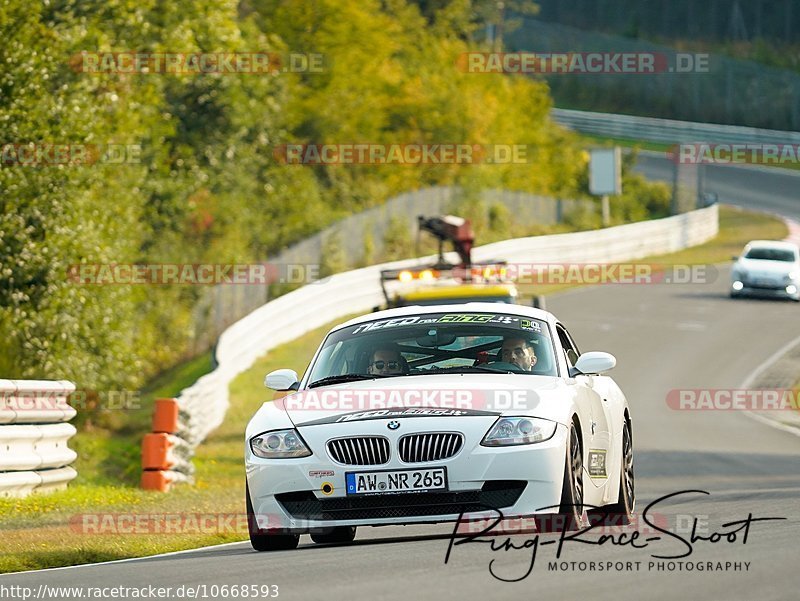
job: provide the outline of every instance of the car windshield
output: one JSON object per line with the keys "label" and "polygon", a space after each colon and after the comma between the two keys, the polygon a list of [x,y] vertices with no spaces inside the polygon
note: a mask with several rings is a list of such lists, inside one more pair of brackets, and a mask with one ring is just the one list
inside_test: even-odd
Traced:
{"label": "car windshield", "polygon": [[790,250],[764,247],[753,247],[746,253],[745,258],[749,259],[791,262],[795,261],[795,253]]}
{"label": "car windshield", "polygon": [[[308,381],[310,386],[358,379],[362,376],[378,377],[395,376],[410,376],[440,373],[505,373],[554,376],[558,373],[551,339],[547,323],[541,320],[497,313],[458,312],[454,313],[434,313],[374,320],[338,330],[328,335],[312,368]],[[526,367],[524,359],[511,362],[515,354],[535,357],[531,365]],[[505,340],[507,349],[505,362],[500,354]]]}

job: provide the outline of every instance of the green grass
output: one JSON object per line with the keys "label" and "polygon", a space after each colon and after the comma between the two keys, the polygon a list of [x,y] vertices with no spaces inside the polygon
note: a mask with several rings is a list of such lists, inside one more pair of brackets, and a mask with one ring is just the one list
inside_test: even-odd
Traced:
{"label": "green grass", "polygon": [[752,212],[729,206],[720,206],[720,234],[707,243],[671,254],[649,257],[648,261],[673,265],[678,264],[692,265],[726,263],[731,261],[732,256],[739,254],[746,243],[755,239],[780,240],[788,236],[788,229],[784,221],[768,214]]}
{"label": "green grass", "polygon": [[[288,366],[301,374],[324,334],[334,324],[329,324],[275,349],[257,361],[254,366],[237,377],[230,385],[230,406],[224,424],[199,447],[195,458],[196,482],[195,486],[179,486],[167,495],[138,489],[139,467],[139,447],[143,432],[148,430],[153,397],[171,396],[210,369],[209,356],[204,356],[165,373],[142,393],[142,408],[135,412],[82,416],[83,425],[72,446],[79,451],[79,477],[68,490],[45,496],[38,495],[23,499],[0,499],[0,529],[4,544],[0,553],[0,573],[142,556],[247,539],[246,531],[236,528],[220,532],[196,532],[180,534],[87,534],[72,528],[69,522],[86,513],[141,514],[209,513],[242,515],[244,507],[243,431],[250,417],[272,394],[263,387],[264,374],[274,369]],[[647,262],[669,264],[702,264],[728,261],[751,238],[782,238],[787,234],[784,224],[774,217],[722,207],[720,235],[709,243],[666,256],[648,258]],[[116,420],[128,420],[122,428]],[[546,292],[539,287],[527,292]]]}
{"label": "green grass", "polygon": [[652,142],[625,138],[606,137],[581,133],[580,138],[590,144],[602,146],[618,146],[666,153],[671,148],[675,146],[674,144]]}
{"label": "green grass", "polygon": [[[643,259],[626,262],[626,264],[649,264],[657,271],[662,267],[681,265],[708,265],[729,262],[734,255],[738,255],[747,242],[754,239],[784,239],[788,234],[788,229],[783,221],[771,215],[751,212],[728,206],[720,206],[720,232],[714,239],[704,244],[673,253],[648,257]],[[581,286],[583,284],[549,284],[543,285],[519,283],[518,288],[524,304],[534,295],[546,295]]]}
{"label": "green grass", "polygon": [[[329,324],[278,348],[259,359],[254,366],[231,382],[230,407],[224,424],[199,447],[194,462],[196,469],[195,486],[177,486],[168,494],[139,490],[139,447],[143,432],[148,430],[153,398],[173,395],[210,369],[209,357],[205,356],[181,366],[159,378],[142,395],[142,415],[134,420],[140,427],[146,413],[147,421],[142,429],[114,435],[96,426],[75,436],[72,447],[80,450],[79,479],[66,490],[48,495],[36,495],[23,499],[0,499],[0,532],[3,542],[0,558],[0,573],[143,556],[247,539],[246,529],[227,528],[220,532],[194,532],[183,534],[86,534],[70,525],[82,515],[103,513],[148,515],[183,514],[244,515],[243,433],[248,420],[260,405],[273,394],[262,386],[265,373],[282,366],[302,372],[323,336],[335,324]],[[120,470],[120,479],[113,481],[113,466]],[[87,478],[93,468],[102,473]]]}
{"label": "green grass", "polygon": [[78,414],[73,421],[79,432],[70,442],[70,447],[79,452],[75,466],[79,475],[74,484],[113,486],[120,484],[138,485],[141,473],[140,466],[140,444],[143,433],[150,431],[154,399],[174,396],[212,369],[210,352],[166,370],[141,390],[129,396],[124,408],[110,408],[99,405],[94,407],[78,408]]}

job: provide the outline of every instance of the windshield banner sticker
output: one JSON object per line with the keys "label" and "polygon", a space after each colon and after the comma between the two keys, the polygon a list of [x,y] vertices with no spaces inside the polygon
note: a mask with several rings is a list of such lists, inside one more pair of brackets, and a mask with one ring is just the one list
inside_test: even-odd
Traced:
{"label": "windshield banner sticker", "polygon": [[438,317],[427,315],[396,318],[357,325],[351,333],[356,334],[382,329],[436,323],[473,324],[488,324],[515,325],[522,329],[531,330],[538,332],[542,331],[541,324],[535,320],[508,315],[479,314],[471,313],[450,313]]}

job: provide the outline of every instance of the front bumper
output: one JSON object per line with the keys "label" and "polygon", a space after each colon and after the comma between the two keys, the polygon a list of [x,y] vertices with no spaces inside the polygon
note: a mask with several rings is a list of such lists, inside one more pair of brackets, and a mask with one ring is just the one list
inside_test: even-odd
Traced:
{"label": "front bumper", "polygon": [[[464,417],[456,420],[441,421],[437,418],[404,419],[402,429],[405,434],[416,432],[457,431],[464,434],[464,445],[454,457],[439,461],[412,464],[402,463],[394,452],[387,463],[377,466],[347,466],[337,463],[328,455],[325,443],[332,438],[378,434],[388,437],[394,450],[401,434],[386,429],[387,420],[373,420],[367,423],[301,428],[301,434],[314,454],[305,458],[269,460],[254,456],[247,445],[245,461],[248,485],[256,521],[260,529],[302,533],[337,526],[382,525],[446,522],[457,521],[462,511],[472,519],[498,516],[491,508],[499,508],[506,517],[556,513],[561,496],[568,431],[560,424],[551,439],[541,443],[508,447],[482,447],[479,443],[494,420]],[[402,470],[444,466],[447,470],[448,491],[423,492],[361,496],[347,496],[345,482],[345,473],[391,469]]]}
{"label": "front bumper", "polygon": [[769,298],[780,298],[796,300],[800,300],[800,283],[784,283],[758,284],[742,280],[737,280],[731,283],[730,292],[731,296],[749,296]]}

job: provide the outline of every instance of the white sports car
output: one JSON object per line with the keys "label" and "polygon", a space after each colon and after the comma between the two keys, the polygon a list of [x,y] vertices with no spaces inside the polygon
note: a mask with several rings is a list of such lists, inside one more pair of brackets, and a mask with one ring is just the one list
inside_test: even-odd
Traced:
{"label": "white sports car", "polygon": [[748,243],[739,257],[734,257],[735,262],[732,269],[730,296],[733,298],[745,295],[752,295],[787,298],[800,302],[800,249],[793,243],[782,241],[773,241],[755,240]]}
{"label": "white sports car", "polygon": [[357,526],[446,522],[503,517],[561,518],[568,528],[584,523],[588,516],[614,517],[626,524],[635,506],[631,415],[626,398],[613,380],[602,374],[615,366],[615,357],[603,352],[580,352],[564,326],[548,311],[516,305],[469,303],[460,305],[414,306],[372,313],[335,327],[325,338],[301,380],[293,370],[279,370],[266,375],[266,386],[289,393],[285,397],[264,403],[247,426],[245,448],[247,484],[246,500],[252,546],[259,551],[296,548],[300,534],[309,533],[315,542],[352,542]]}

